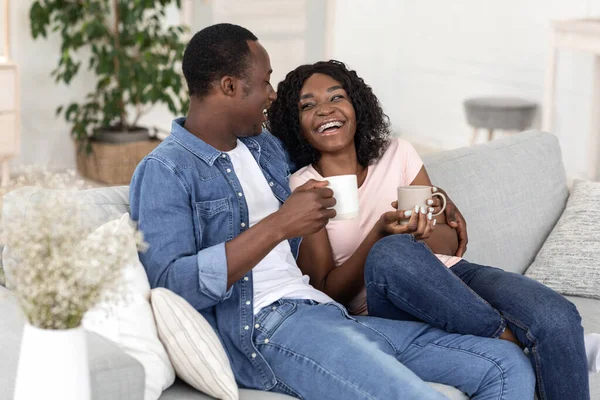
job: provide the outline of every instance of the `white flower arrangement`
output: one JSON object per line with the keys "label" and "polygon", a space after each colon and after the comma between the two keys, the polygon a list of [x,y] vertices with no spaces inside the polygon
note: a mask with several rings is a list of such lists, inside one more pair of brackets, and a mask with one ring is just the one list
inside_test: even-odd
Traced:
{"label": "white flower arrangement", "polygon": [[[14,291],[30,324],[42,329],[68,329],[78,327],[85,313],[98,304],[116,304],[125,300],[123,270],[131,261],[131,252],[124,250],[129,238],[124,235],[134,235],[139,249],[144,250],[143,235],[132,226],[131,232],[92,231],[84,225],[85,215],[80,209],[74,189],[52,191],[44,196],[44,200],[28,205],[26,218],[17,222],[4,222],[2,235],[4,242],[18,258],[18,266],[6,271],[10,290]],[[53,187],[61,187],[61,183],[54,182]],[[65,177],[58,176],[59,181]],[[45,178],[54,179],[50,175]]]}
{"label": "white flower arrangement", "polygon": [[2,257],[1,257],[4,244],[2,232],[2,215],[1,211],[3,202],[2,199],[4,195],[10,191],[21,187],[30,186],[52,189],[86,189],[94,186],[89,182],[85,181],[79,177],[76,171],[72,169],[56,171],[41,165],[25,165],[15,170],[14,178],[9,182],[8,186],[0,187],[0,285],[5,286],[5,279],[3,267]]}

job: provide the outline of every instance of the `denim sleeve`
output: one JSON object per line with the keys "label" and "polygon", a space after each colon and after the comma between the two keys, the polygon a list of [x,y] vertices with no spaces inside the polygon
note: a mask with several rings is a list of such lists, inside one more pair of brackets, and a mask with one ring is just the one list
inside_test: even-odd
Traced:
{"label": "denim sleeve", "polygon": [[130,184],[130,199],[132,219],[138,222],[138,226],[144,235],[144,239],[149,245],[148,251],[140,254],[140,259],[147,273],[151,287],[165,287],[186,299],[197,311],[212,306],[231,296],[231,289],[227,291],[227,261],[224,242],[197,252],[194,224],[194,217],[189,188],[179,174],[167,164],[157,159],[148,158],[138,166]]}

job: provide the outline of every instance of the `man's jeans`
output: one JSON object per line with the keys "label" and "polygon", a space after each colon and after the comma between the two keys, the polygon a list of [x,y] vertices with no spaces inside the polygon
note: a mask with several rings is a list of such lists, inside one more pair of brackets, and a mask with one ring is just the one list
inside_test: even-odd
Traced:
{"label": "man's jeans", "polygon": [[446,331],[488,337],[499,337],[507,324],[518,339],[527,349],[537,377],[537,393],[540,400],[584,400],[590,398],[587,364],[581,319],[575,306],[562,296],[543,285],[522,275],[506,272],[500,269],[470,263],[463,260],[449,269],[440,262],[425,244],[416,241],[412,235],[392,235],[381,240],[371,249],[365,267],[365,279],[369,315],[399,320],[421,320]]}
{"label": "man's jeans", "polygon": [[277,378],[277,384],[273,391],[287,394],[297,398],[326,400],[353,399],[386,400],[397,399],[414,400],[442,399],[446,398],[426,384],[423,380],[441,383],[456,387],[476,399],[533,399],[535,377],[527,358],[517,346],[500,340],[447,333],[420,322],[397,321],[371,317],[350,317],[344,308],[336,303],[318,304],[311,300],[292,300],[282,299],[261,310],[255,320],[254,341],[261,354],[272,368]]}

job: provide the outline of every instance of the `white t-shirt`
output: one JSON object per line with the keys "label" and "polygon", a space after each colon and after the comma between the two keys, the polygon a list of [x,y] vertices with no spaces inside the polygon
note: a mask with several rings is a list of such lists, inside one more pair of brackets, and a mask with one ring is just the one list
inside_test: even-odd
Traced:
{"label": "white t-shirt", "polygon": [[[325,303],[334,301],[330,297],[312,287],[309,283],[309,277],[302,274],[295,261],[288,240],[283,240],[272,251],[253,268],[254,314],[258,313],[262,308],[282,298],[303,299],[311,299],[320,303]],[[280,207],[280,203],[273,193],[257,162],[246,146],[238,139],[236,148],[228,152],[236,174],[241,184],[249,212],[249,223],[250,228],[267,216],[277,211]]]}

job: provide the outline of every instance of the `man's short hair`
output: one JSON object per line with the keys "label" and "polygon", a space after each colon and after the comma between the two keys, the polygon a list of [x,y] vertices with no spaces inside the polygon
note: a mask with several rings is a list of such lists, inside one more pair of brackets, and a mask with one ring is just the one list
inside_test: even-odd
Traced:
{"label": "man's short hair", "polygon": [[247,40],[257,41],[257,37],[247,29],[237,25],[223,23],[210,26],[196,33],[186,47],[183,58],[182,67],[190,95],[201,99],[210,92],[212,83],[219,80],[224,76],[232,76],[240,78],[245,78],[252,60],[252,55]]}

